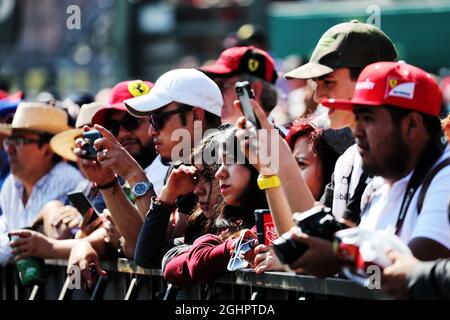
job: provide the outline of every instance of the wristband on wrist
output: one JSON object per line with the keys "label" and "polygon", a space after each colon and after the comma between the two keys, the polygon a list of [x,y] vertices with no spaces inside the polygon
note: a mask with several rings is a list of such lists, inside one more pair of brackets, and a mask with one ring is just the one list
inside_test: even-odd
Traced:
{"label": "wristband on wrist", "polygon": [[269,176],[265,176],[260,174],[258,177],[257,181],[259,188],[259,189],[263,190],[271,188],[279,187],[281,184],[279,177],[276,175]]}
{"label": "wristband on wrist", "polygon": [[172,211],[176,209],[176,204],[174,203],[169,203],[162,201],[157,197],[155,196],[156,197],[152,197],[152,202],[157,205],[162,207],[167,210],[172,212]]}
{"label": "wristband on wrist", "polygon": [[95,183],[94,185],[95,185],[97,189],[102,190],[108,189],[114,187],[116,184],[118,180],[116,175],[113,180],[111,182],[104,184],[100,185]]}

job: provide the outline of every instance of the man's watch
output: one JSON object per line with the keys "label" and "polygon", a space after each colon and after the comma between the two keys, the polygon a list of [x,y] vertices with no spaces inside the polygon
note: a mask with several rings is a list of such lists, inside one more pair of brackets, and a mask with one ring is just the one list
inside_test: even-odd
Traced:
{"label": "man's watch", "polygon": [[138,182],[131,188],[131,192],[135,198],[138,198],[144,196],[148,191],[153,189],[154,188],[152,183],[150,182]]}

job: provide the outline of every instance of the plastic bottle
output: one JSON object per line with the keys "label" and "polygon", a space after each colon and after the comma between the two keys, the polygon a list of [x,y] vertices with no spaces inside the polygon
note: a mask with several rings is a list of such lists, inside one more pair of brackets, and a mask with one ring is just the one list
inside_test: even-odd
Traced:
{"label": "plastic bottle", "polygon": [[[16,261],[16,264],[20,279],[23,285],[26,286],[32,285],[38,283],[42,279],[44,270],[44,260],[40,258],[30,257]],[[11,236],[11,241],[15,241],[21,238],[18,236]]]}

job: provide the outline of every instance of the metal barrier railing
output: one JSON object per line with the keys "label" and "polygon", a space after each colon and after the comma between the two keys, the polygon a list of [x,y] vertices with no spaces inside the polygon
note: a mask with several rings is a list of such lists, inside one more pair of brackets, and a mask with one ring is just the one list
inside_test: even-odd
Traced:
{"label": "metal barrier railing", "polygon": [[103,262],[102,267],[108,271],[108,278],[97,282],[93,290],[73,289],[68,289],[67,266],[67,260],[46,260],[47,276],[44,282],[40,284],[38,288],[28,288],[21,285],[15,265],[0,267],[0,300],[25,300],[31,298],[43,300],[69,299],[74,300],[135,300],[153,299],[218,300],[228,299],[239,300],[251,300],[324,299],[390,299],[379,290],[371,290],[364,288],[352,281],[338,278],[327,278],[323,279],[310,276],[281,272],[269,272],[259,275],[250,270],[244,270],[228,273],[210,284],[198,284],[180,288],[169,285],[165,282],[159,269],[144,269],[125,259],[120,259],[113,262]]}

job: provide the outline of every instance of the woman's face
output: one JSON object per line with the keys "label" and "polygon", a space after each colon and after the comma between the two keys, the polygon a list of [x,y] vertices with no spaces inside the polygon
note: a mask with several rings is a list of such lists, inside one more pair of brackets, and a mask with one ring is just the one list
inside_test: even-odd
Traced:
{"label": "woman's face", "polygon": [[199,181],[196,186],[194,190],[194,194],[198,197],[198,202],[201,209],[203,213],[206,217],[210,217],[212,215],[214,207],[217,205],[221,196],[220,194],[219,181],[212,176],[208,178],[205,168],[204,164],[196,164],[195,166],[197,170],[197,176],[199,177]]}
{"label": "woman's face", "polygon": [[220,151],[221,166],[216,173],[215,177],[219,181],[220,191],[227,205],[235,206],[236,207],[240,206],[242,197],[248,187],[250,179],[251,173],[249,169],[245,165],[235,164],[233,160],[227,159],[224,155],[222,151]]}
{"label": "woman's face", "polygon": [[322,184],[323,178],[322,166],[321,159],[317,156],[315,156],[309,144],[309,141],[307,137],[301,137],[296,140],[293,151],[293,154],[299,166],[302,176],[312,193],[315,199],[318,200],[320,199],[323,188]]}

